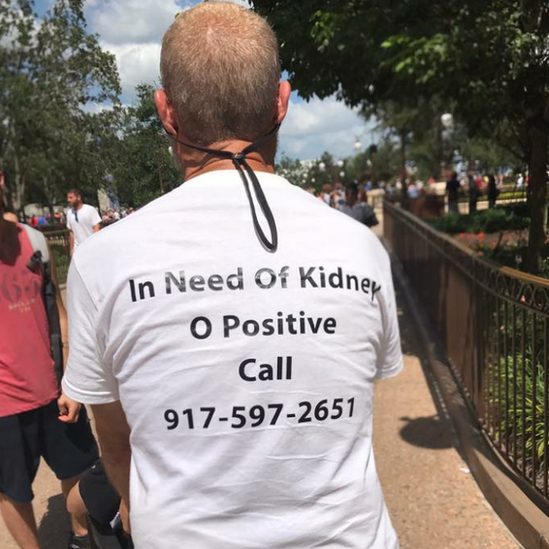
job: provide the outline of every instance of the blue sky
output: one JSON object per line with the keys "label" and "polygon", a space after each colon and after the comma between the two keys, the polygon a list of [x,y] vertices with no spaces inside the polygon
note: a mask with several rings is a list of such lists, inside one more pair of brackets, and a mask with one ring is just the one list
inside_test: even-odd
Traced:
{"label": "blue sky", "polygon": [[[133,100],[135,86],[142,82],[158,83],[160,45],[163,34],[181,9],[198,4],[198,0],[85,0],[85,11],[89,30],[100,35],[102,46],[116,56],[123,89],[123,101],[130,104]],[[365,124],[354,112],[332,98],[323,100],[315,99],[307,103],[293,93],[289,112],[280,134],[280,150],[291,156],[305,160],[319,157],[326,150],[340,158],[352,155],[355,136],[364,131]],[[37,0],[37,10],[42,13],[52,0]],[[236,3],[247,5],[246,0],[232,0]],[[367,144],[368,136],[363,139]]]}

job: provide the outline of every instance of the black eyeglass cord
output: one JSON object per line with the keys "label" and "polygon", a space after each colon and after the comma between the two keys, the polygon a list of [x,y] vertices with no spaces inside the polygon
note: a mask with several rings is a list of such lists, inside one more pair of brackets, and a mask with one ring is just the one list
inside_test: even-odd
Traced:
{"label": "black eyeglass cord", "polygon": [[[233,153],[229,151],[212,149],[191,144],[180,141],[168,133],[170,139],[186,147],[200,151],[218,157],[232,160],[242,180],[250,206],[255,232],[260,242],[266,250],[272,253],[276,253],[278,246],[278,234],[275,219],[259,181],[254,171],[248,163],[246,157],[248,154],[256,151],[264,144],[277,134],[281,124],[277,124],[266,134],[262,137],[258,139],[238,153]],[[261,210],[268,224],[272,239],[268,239],[259,223],[249,183],[246,174],[248,175]]]}

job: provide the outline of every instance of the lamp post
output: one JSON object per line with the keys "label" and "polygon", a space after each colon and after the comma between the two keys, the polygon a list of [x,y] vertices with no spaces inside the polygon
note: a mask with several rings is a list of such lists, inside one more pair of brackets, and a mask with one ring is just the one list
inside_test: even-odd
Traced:
{"label": "lamp post", "polygon": [[453,127],[454,122],[452,113],[445,113],[440,116],[439,130],[438,134],[439,134],[440,162],[440,175],[442,179],[445,174],[446,167],[445,156],[445,137],[447,140],[447,134]]}

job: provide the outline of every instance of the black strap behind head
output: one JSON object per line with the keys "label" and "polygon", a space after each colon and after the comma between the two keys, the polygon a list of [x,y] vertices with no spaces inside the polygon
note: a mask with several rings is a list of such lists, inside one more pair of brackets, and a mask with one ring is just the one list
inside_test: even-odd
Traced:
{"label": "black strap behind head", "polygon": [[[275,220],[271,209],[258,179],[254,171],[248,163],[246,159],[247,155],[258,150],[263,145],[276,135],[281,125],[277,123],[269,132],[246,147],[239,153],[234,153],[230,151],[212,149],[191,144],[180,141],[168,133],[168,136],[174,141],[186,147],[200,151],[221,158],[230,159],[239,173],[243,183],[249,202],[256,234],[260,242],[266,250],[272,253],[277,252],[278,242],[278,234]],[[252,184],[253,189],[261,210],[267,221],[271,235],[271,240],[268,239],[259,223],[255,207],[248,180],[246,173]]]}

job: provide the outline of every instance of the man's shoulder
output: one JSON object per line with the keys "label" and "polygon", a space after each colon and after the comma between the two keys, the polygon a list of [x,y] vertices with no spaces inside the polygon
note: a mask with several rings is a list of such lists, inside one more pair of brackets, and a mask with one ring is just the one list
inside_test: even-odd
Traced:
{"label": "man's shoulder", "polygon": [[84,204],[83,203],[82,208],[86,213],[97,213],[97,208],[89,204]]}

